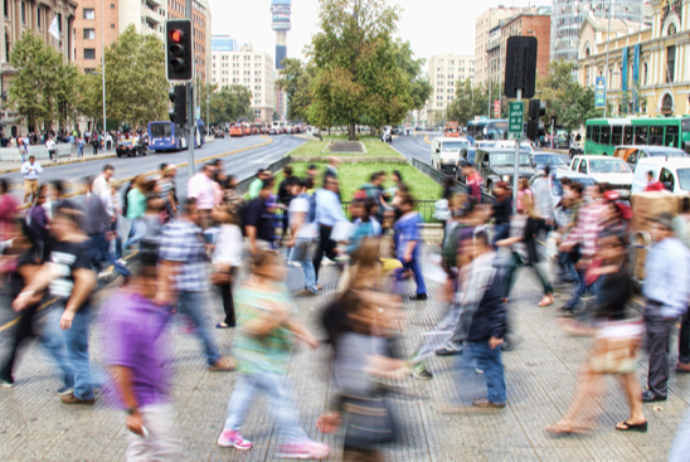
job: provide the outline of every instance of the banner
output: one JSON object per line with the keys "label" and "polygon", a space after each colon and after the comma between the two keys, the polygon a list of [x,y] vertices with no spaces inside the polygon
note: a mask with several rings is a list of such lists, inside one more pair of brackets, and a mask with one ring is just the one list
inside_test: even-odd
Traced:
{"label": "banner", "polygon": [[501,110],[501,104],[500,100],[495,100],[494,103],[494,117],[496,118],[500,118]]}
{"label": "banner", "polygon": [[600,76],[596,78],[595,93],[595,108],[606,108],[606,97],[605,93],[606,87],[605,77]]}
{"label": "banner", "polygon": [[56,40],[60,40],[60,33],[59,29],[58,16],[55,16],[50,26],[49,27],[49,34],[51,34]]}
{"label": "banner", "polygon": [[640,48],[641,50],[640,44],[636,44],[634,48],[633,64],[632,79],[632,89],[633,111],[635,114],[639,113],[639,97],[638,92],[640,81]]}
{"label": "banner", "polygon": [[622,92],[628,92],[628,47],[626,46],[622,48],[622,61],[621,70],[622,88]]}

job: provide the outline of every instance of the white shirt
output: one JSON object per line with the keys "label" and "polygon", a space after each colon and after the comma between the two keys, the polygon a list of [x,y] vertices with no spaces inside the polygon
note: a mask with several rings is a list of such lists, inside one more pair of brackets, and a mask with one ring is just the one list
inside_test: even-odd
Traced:
{"label": "white shirt", "polygon": [[296,237],[300,239],[314,239],[316,236],[316,228],[314,224],[308,222],[308,216],[310,208],[309,202],[306,198],[300,197],[296,197],[291,201],[288,209],[290,222],[294,223],[296,219],[295,216],[298,213],[305,213],[304,221],[297,234]]}
{"label": "white shirt", "polygon": [[212,264],[224,264],[233,267],[242,267],[243,238],[242,233],[239,227],[235,225],[224,224],[220,226],[215,238],[215,249],[212,258]]}
{"label": "white shirt", "polygon": [[106,194],[110,195],[110,188],[107,180],[103,174],[97,176],[93,183],[93,193],[98,195],[102,197]]}
{"label": "white shirt", "polygon": [[56,145],[54,141],[51,139],[50,139],[46,141],[46,147],[48,150],[52,150],[55,149]]}
{"label": "white shirt", "polygon": [[24,176],[24,180],[37,180],[40,173],[42,173],[42,168],[40,164],[36,161],[32,164],[27,160],[22,166],[20,171]]}
{"label": "white shirt", "polygon": [[190,198],[195,198],[197,207],[200,210],[212,210],[215,204],[214,197],[213,179],[212,181],[204,172],[199,172],[192,177],[188,184],[188,192],[187,196]]}

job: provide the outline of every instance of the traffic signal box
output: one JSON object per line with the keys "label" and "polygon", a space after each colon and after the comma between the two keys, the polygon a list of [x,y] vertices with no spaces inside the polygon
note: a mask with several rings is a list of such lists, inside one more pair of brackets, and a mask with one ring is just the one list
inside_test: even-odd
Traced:
{"label": "traffic signal box", "polygon": [[186,124],[187,120],[187,89],[185,85],[177,85],[169,90],[169,96],[172,106],[169,110],[170,121],[181,126]]}
{"label": "traffic signal box", "polygon": [[537,99],[531,99],[529,105],[528,111],[527,138],[532,140],[536,140],[540,134],[544,132],[544,125],[538,118],[545,116],[545,103],[544,103]]}
{"label": "traffic signal box", "polygon": [[194,74],[193,33],[192,23],[190,19],[174,19],[172,20],[167,20],[165,25],[166,33],[165,51],[166,53],[166,77],[169,82],[192,82]]}

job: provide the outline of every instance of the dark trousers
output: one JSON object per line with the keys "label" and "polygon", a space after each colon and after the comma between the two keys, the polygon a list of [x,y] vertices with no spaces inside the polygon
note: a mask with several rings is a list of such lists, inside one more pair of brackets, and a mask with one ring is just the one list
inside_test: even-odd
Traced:
{"label": "dark trousers", "polygon": [[313,264],[317,281],[318,283],[318,276],[322,258],[323,258],[324,254],[331,260],[335,260],[336,256],[335,250],[337,245],[337,243],[331,240],[330,237],[332,231],[332,227],[320,226],[319,229],[319,244],[313,259]]}
{"label": "dark trousers", "polygon": [[104,233],[90,235],[88,247],[88,254],[90,262],[97,272],[100,271],[101,263],[105,262],[113,265],[116,272],[126,277],[130,276],[131,274],[127,267],[116,261],[114,257],[109,251],[109,243]]}
{"label": "dark trousers", "polygon": [[494,235],[492,241],[492,246],[496,249],[496,243],[501,240],[508,238],[510,234],[510,223],[504,223],[502,224],[496,224],[494,228]]}
{"label": "dark trousers", "polygon": [[690,363],[690,310],[683,317],[681,327],[679,334],[679,362],[686,365]]}
{"label": "dark trousers", "polygon": [[235,268],[231,268],[230,273],[230,278],[228,283],[219,285],[219,289],[222,299],[223,307],[225,315],[224,323],[235,328],[236,324],[236,318],[234,306],[234,302],[232,290],[233,280],[235,276]]}
{"label": "dark trousers", "polygon": [[648,301],[645,309],[644,318],[646,329],[646,339],[649,356],[648,379],[648,388],[655,396],[667,397],[667,383],[669,375],[669,347],[671,330],[675,321],[664,318],[661,313],[661,304],[652,301]]}

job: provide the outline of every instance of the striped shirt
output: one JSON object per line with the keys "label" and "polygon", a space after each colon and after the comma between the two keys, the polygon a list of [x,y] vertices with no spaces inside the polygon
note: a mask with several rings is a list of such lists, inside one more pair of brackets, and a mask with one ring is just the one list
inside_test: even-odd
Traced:
{"label": "striped shirt", "polygon": [[570,234],[566,237],[564,244],[568,245],[580,243],[581,247],[580,250],[583,256],[590,258],[596,254],[598,248],[597,245],[598,236],[603,228],[605,213],[607,209],[607,204],[600,202],[584,205],[579,209],[578,220]]}
{"label": "striped shirt", "polygon": [[160,260],[183,264],[181,270],[175,277],[175,289],[182,292],[202,292],[208,290],[209,279],[208,270],[208,258],[201,228],[190,221],[177,219],[163,227],[160,245]]}

